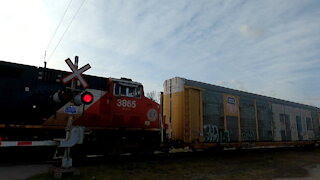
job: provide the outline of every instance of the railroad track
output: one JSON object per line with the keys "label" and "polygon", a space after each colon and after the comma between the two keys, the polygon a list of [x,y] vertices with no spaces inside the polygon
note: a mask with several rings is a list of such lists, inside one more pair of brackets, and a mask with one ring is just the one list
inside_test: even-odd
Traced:
{"label": "railroad track", "polygon": [[[98,165],[118,163],[123,164],[127,163],[144,162],[150,162],[173,161],[182,160],[186,158],[193,158],[216,157],[223,158],[238,157],[250,155],[258,156],[262,156],[270,154],[275,154],[279,153],[296,151],[297,152],[311,151],[319,149],[314,147],[315,148],[284,148],[262,149],[249,149],[231,150],[227,150],[196,151],[192,152],[189,150],[176,150],[169,153],[165,153],[157,152],[153,154],[132,154],[128,153],[119,155],[106,155],[92,154],[81,158],[71,154],[73,161],[73,165],[77,167],[94,165]],[[53,158],[53,153],[48,153],[48,151],[43,151],[43,149],[25,149],[21,151],[21,147],[19,150],[11,150],[10,154],[4,154],[5,152],[1,148],[0,155],[0,166],[15,165],[49,164],[59,166],[62,160],[58,158],[60,157]]]}

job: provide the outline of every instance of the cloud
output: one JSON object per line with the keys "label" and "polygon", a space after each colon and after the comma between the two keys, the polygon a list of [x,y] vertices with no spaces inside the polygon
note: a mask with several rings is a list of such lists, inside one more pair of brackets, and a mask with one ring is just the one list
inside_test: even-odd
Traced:
{"label": "cloud", "polygon": [[[320,2],[315,0],[305,1],[294,0],[264,1],[233,1],[229,0],[213,1],[209,0],[189,1],[145,1],[141,0],[123,1],[114,0],[106,1],[86,1],[82,8],[67,32],[49,63],[49,67],[68,70],[64,62],[67,57],[80,56],[80,64],[90,63],[92,67],[89,73],[93,75],[118,77],[125,76],[130,77],[145,84],[147,91],[161,91],[163,80],[177,76],[215,84],[225,82],[226,86],[233,88],[300,102],[306,102],[303,93],[308,93],[313,97],[318,98],[320,70],[320,22],[318,18],[320,14]],[[61,17],[66,6],[66,2],[37,1],[38,12],[37,18],[32,18],[28,21],[20,19],[22,15],[15,19],[17,23],[4,21],[10,12],[2,13],[2,21],[15,26],[24,21],[32,25],[30,31],[21,32],[13,28],[15,36],[25,41],[25,46],[13,45],[19,43],[18,38],[1,36],[5,41],[14,40],[7,45],[3,42],[0,46],[11,53],[0,53],[0,58],[18,57],[17,52],[24,52],[20,57],[26,56],[30,52],[28,59],[41,59],[44,48],[51,37]],[[49,55],[70,21],[81,0],[74,0],[70,9],[48,52]],[[44,13],[39,10],[44,3],[45,7]],[[27,9],[22,7],[21,12],[28,13]],[[30,38],[38,33],[40,38]],[[31,19],[38,19],[41,25]],[[42,32],[36,31],[39,26]],[[320,102],[315,104],[320,106]]]}
{"label": "cloud", "polygon": [[36,0],[31,2],[19,1],[11,1],[1,2],[0,7],[0,21],[1,25],[0,32],[0,47],[1,51],[0,55],[0,59],[8,61],[38,65],[41,59],[43,59],[45,49],[44,47],[47,39],[46,34],[48,31],[48,27],[47,29],[48,22],[46,18],[44,10],[42,7],[42,1]]}
{"label": "cloud", "polygon": [[262,35],[262,31],[256,28],[250,27],[252,26],[245,25],[241,25],[240,29],[239,29],[241,33],[245,36],[256,38],[261,36]]}
{"label": "cloud", "polygon": [[[318,56],[319,44],[318,32],[319,24],[314,13],[298,8],[303,6],[306,10],[310,5],[296,1],[289,4],[273,2],[256,3],[223,1],[219,2],[205,1],[192,2],[188,1],[181,1],[159,4],[154,2],[145,4],[139,1],[120,5],[115,5],[110,6],[108,13],[101,13],[97,23],[104,19],[108,20],[105,24],[93,26],[100,30],[93,37],[98,40],[93,45],[117,55],[112,57],[123,63],[116,67],[117,71],[116,75],[123,73],[129,76],[134,76],[147,82],[146,86],[155,87],[147,84],[160,84],[159,89],[164,79],[178,76],[213,83],[219,80],[229,82],[228,86],[237,89],[246,90],[280,98],[295,100],[305,80],[310,79],[309,68],[317,64],[316,60],[310,60]],[[141,72],[135,70],[141,68],[147,69]],[[144,74],[151,74],[147,79]],[[287,83],[288,81],[295,82],[297,84]],[[116,71],[110,69],[111,74]],[[115,6],[115,10],[110,10]]]}

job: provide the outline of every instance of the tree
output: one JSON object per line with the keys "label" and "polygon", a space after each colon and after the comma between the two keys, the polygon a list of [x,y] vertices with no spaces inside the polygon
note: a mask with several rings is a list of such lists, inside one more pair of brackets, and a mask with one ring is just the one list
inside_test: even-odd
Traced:
{"label": "tree", "polygon": [[158,103],[160,103],[160,92],[158,92],[154,90],[150,92],[146,92],[146,97],[147,97],[152,100]]}

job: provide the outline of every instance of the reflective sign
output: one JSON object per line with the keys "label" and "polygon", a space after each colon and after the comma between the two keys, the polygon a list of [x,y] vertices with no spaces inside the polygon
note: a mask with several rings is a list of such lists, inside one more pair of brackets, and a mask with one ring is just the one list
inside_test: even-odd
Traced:
{"label": "reflective sign", "polygon": [[68,114],[77,114],[78,110],[77,112],[77,107],[75,106],[67,106],[66,108],[65,106],[64,112]]}

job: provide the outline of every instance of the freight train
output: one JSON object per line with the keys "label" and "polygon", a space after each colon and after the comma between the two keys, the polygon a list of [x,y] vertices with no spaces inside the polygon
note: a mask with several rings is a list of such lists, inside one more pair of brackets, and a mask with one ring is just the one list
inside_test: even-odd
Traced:
{"label": "freight train", "polygon": [[[73,89],[61,83],[61,78],[66,76],[69,72],[0,61],[0,114],[0,141],[20,140],[45,140],[63,137],[68,121],[72,116],[73,125],[83,126],[87,129],[83,145],[88,151],[100,151],[97,153],[107,153],[138,152],[159,150],[171,147],[207,148],[222,147],[238,147],[293,146],[318,144],[320,137],[320,108],[301,104],[222,87],[177,77],[165,81],[160,104],[144,96],[143,84],[127,78],[107,78],[85,75],[89,88],[83,89],[78,82]],[[78,98],[86,98],[85,102],[79,103]]]}

